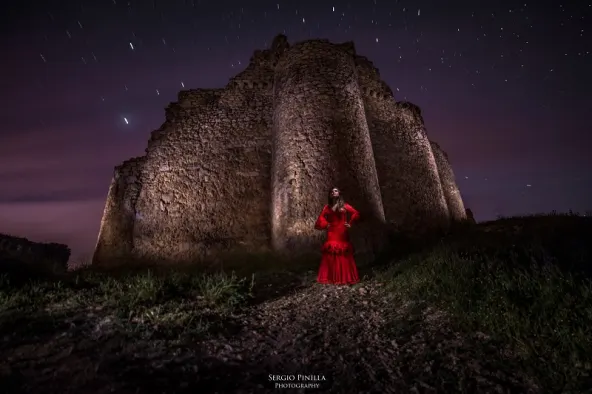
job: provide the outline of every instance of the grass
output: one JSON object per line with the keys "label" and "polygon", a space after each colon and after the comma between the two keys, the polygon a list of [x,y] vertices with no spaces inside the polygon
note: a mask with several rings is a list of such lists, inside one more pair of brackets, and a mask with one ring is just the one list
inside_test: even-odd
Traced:
{"label": "grass", "polygon": [[443,240],[437,245],[421,252],[410,255],[380,273],[395,298],[401,300],[411,300],[438,306],[449,312],[460,329],[470,332],[481,331],[490,335],[501,344],[509,344],[524,370],[550,392],[580,392],[590,385],[592,377],[592,282],[590,278],[592,251],[592,218],[569,215],[538,215],[533,217],[505,218],[469,229]]}
{"label": "grass", "polygon": [[247,304],[280,296],[299,285],[299,277],[304,272],[316,268],[318,261],[307,256],[297,259],[283,259],[276,256],[261,254],[247,255],[229,255],[216,266],[148,267],[131,266],[112,269],[101,269],[88,266],[60,276],[49,276],[32,271],[11,269],[9,273],[0,273],[0,333],[0,337],[4,334],[16,335],[23,339],[39,332],[56,332],[61,329],[64,321],[70,321],[81,315],[91,316],[85,324],[101,326],[101,319],[111,321],[110,330],[116,329],[116,335],[133,336],[137,339],[155,339],[182,340],[189,336],[205,337],[215,332],[232,329],[232,315]]}
{"label": "grass", "polygon": [[[240,277],[233,273],[195,274],[170,272],[166,275],[158,275],[149,270],[115,277],[111,275],[89,271],[77,273],[63,280],[38,280],[14,281],[7,275],[0,276],[0,315],[4,321],[12,321],[16,324],[24,318],[31,320],[36,314],[47,313],[56,319],[63,319],[78,313],[92,313],[116,319],[122,333],[146,333],[153,337],[178,337],[185,334],[200,335],[207,334],[220,317],[228,316],[238,307],[249,300],[254,283],[254,278]],[[10,330],[10,324],[5,324],[5,330]]]}
{"label": "grass", "polygon": [[[397,306],[412,300],[418,305],[435,305],[448,312],[457,328],[466,332],[484,332],[503,347],[509,346],[521,369],[548,392],[583,392],[592,379],[592,218],[553,214],[528,217],[502,218],[493,222],[461,227],[435,244],[390,259],[391,265],[379,268],[378,279],[385,283]],[[58,279],[32,278],[5,274],[0,276],[0,334],[6,345],[30,340],[42,341],[44,331],[50,336],[67,330],[68,324],[86,324],[86,333],[127,336],[136,339],[156,339],[177,340],[207,336],[217,330],[229,329],[228,322],[237,310],[258,298],[265,299],[278,295],[277,289],[287,283],[285,273],[296,282],[306,271],[317,270],[318,258],[307,257],[297,262],[255,255],[249,257],[231,256],[219,267],[205,272],[146,269],[117,272],[101,272],[91,269],[82,269]],[[257,288],[267,291],[259,297]]]}

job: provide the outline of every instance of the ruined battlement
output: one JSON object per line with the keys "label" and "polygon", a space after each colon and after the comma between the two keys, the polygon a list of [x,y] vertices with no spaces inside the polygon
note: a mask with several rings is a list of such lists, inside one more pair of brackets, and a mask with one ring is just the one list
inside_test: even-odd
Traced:
{"label": "ruined battlement", "polygon": [[145,156],[141,156],[132,158],[126,160],[119,165],[115,167],[116,169],[127,170],[133,169],[142,166],[145,160]]}
{"label": "ruined battlement", "polygon": [[364,71],[364,74],[372,76],[377,79],[380,79],[380,74],[379,69],[375,66],[373,62],[366,57],[365,56],[357,55],[354,59],[357,69]]}
{"label": "ruined battlement", "polygon": [[394,104],[394,108],[401,111],[401,113],[405,114],[406,118],[410,122],[414,122],[424,124],[422,115],[420,107],[410,102],[406,101],[399,101]]}
{"label": "ruined battlement", "polygon": [[145,156],[141,156],[127,160],[118,166],[115,167],[114,172],[114,179],[130,184],[135,182],[139,182],[140,178],[141,172],[143,168],[145,160]]}
{"label": "ruined battlement", "polygon": [[314,230],[314,222],[325,201],[328,188],[336,184],[341,188],[347,200],[362,213],[363,220],[352,231],[352,240],[359,254],[371,255],[380,249],[379,241],[387,228],[418,235],[443,228],[462,218],[458,212],[462,203],[447,156],[428,140],[419,106],[405,102],[397,102],[390,87],[381,79],[379,71],[369,59],[358,54],[352,42],[336,44],[322,38],[290,44],[286,36],[278,34],[268,48],[255,51],[245,68],[220,89],[192,89],[179,92],[178,101],[166,107],[164,124],[151,134],[145,156],[127,161],[117,167],[110,187],[93,262],[102,266],[134,261],[149,261],[167,264],[206,260],[229,251],[255,252],[272,250],[291,253],[317,250],[323,234]]}
{"label": "ruined battlement", "polygon": [[178,100],[176,104],[181,108],[195,108],[206,107],[214,104],[220,97],[223,93],[223,89],[193,89],[189,90],[180,91],[178,95]]}
{"label": "ruined battlement", "polygon": [[420,107],[410,102],[406,101],[397,101],[395,105],[396,108],[399,108],[403,110],[407,110],[411,112],[415,117],[421,117],[421,111]]}
{"label": "ruined battlement", "polygon": [[394,99],[393,93],[390,87],[381,79],[379,70],[375,66],[370,60],[363,56],[359,56],[354,57],[360,85],[365,96],[368,99],[387,100]]}

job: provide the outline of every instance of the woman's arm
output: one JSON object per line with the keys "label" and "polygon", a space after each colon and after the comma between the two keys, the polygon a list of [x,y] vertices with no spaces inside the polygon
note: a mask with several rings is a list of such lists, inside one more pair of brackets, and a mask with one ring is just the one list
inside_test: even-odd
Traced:
{"label": "woman's arm", "polygon": [[328,208],[327,204],[323,209],[318,218],[315,224],[315,228],[319,230],[322,230],[327,228],[329,224],[325,217],[326,214],[328,209]]}
{"label": "woman's arm", "polygon": [[360,215],[358,211],[350,205],[346,203],[344,207],[346,210],[351,216],[348,224],[352,224],[360,218]]}

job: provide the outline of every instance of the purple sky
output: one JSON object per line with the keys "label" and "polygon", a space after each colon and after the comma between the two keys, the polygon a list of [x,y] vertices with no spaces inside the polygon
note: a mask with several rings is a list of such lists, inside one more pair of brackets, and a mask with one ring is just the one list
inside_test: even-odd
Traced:
{"label": "purple sky", "polygon": [[245,67],[254,50],[265,48],[277,33],[285,33],[291,42],[312,38],[327,38],[336,42],[353,40],[359,53],[372,59],[399,99],[412,101],[422,108],[429,135],[449,153],[463,197],[479,221],[498,216],[549,211],[592,211],[592,175],[591,134],[592,6],[580,1],[529,3],[514,1],[415,1],[375,0],[340,2],[319,0],[311,2],[259,1],[242,2],[185,0],[123,1],[118,0],[14,2],[11,9],[0,12],[0,83],[3,97],[0,116],[0,231],[34,240],[68,243],[73,250],[73,260],[87,259],[92,253],[113,167],[129,157],[143,154],[150,133],[164,122],[164,106],[176,99],[177,92],[185,88],[220,87]]}

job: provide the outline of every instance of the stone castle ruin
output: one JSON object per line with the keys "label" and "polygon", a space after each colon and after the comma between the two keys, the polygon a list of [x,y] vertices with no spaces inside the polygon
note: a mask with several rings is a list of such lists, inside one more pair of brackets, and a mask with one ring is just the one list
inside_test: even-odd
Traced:
{"label": "stone castle ruin", "polygon": [[292,253],[319,249],[324,233],[314,229],[314,222],[326,202],[329,188],[339,186],[347,201],[359,210],[363,219],[351,231],[356,251],[371,253],[381,247],[382,234],[389,230],[419,235],[448,227],[452,222],[465,220],[466,213],[447,155],[427,136],[420,109],[414,104],[397,101],[371,61],[356,53],[353,43],[334,44],[326,40],[310,40],[290,45],[284,35],[278,35],[269,49],[255,52],[247,68],[229,81],[224,88],[180,91],[177,102],[167,106],[165,123],[152,133],[144,156],[128,160],[116,167],[109,190],[93,262],[99,265],[113,265],[131,261],[149,261],[161,263],[195,262],[227,251],[250,252],[272,251]]}

